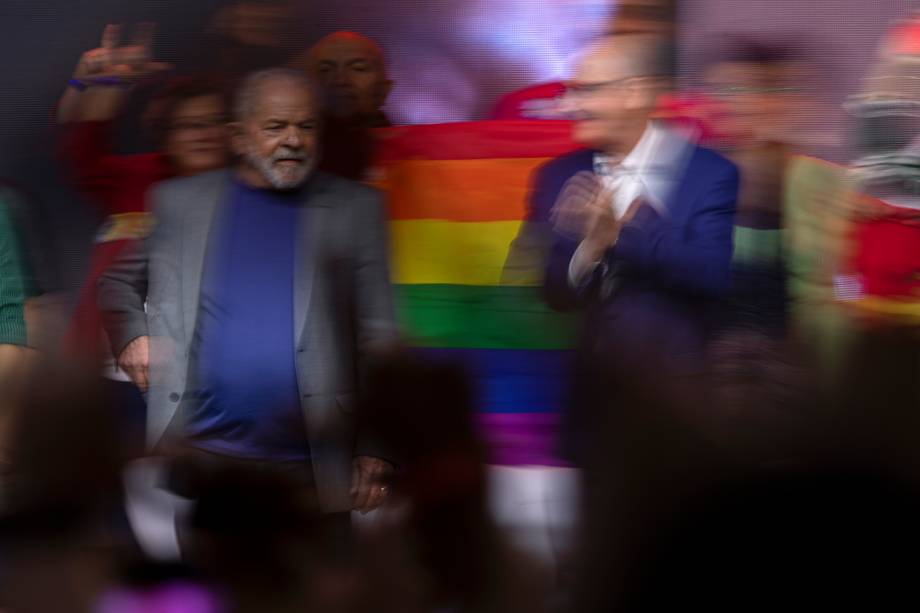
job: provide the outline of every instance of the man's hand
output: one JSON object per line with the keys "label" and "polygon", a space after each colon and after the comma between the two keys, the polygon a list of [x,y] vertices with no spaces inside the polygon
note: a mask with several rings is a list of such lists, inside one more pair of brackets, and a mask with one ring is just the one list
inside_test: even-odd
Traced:
{"label": "man's hand", "polygon": [[130,378],[142,391],[146,391],[149,385],[148,374],[150,357],[149,352],[149,336],[140,336],[131,341],[122,351],[117,360],[118,366],[127,373]]}
{"label": "man's hand", "polygon": [[[170,65],[151,61],[151,46],[155,25],[150,23],[138,25],[132,45],[118,47],[122,27],[114,24],[106,25],[100,46],[82,54],[72,78],[81,81],[91,81],[95,79],[116,79],[121,82],[132,83],[156,72],[168,69]],[[82,91],[72,87],[66,89],[58,105],[57,122],[64,124],[76,121],[107,121],[116,116],[126,97],[126,89],[122,87],[105,87],[95,86]]]}
{"label": "man's hand", "polygon": [[377,458],[366,456],[356,456],[353,461],[353,469],[351,495],[353,502],[353,509],[362,513],[366,513],[377,508],[386,500],[388,493],[388,480],[393,471],[393,466],[387,461]]}
{"label": "man's hand", "polygon": [[32,348],[10,344],[0,343],[0,478],[4,477],[9,461],[9,450],[13,442],[11,438],[12,424],[15,415],[20,406],[25,388],[24,382],[33,366],[39,358],[38,352]]}
{"label": "man's hand", "polygon": [[76,79],[87,79],[103,77],[116,77],[130,81],[139,79],[170,67],[166,64],[152,61],[151,47],[155,28],[154,23],[143,23],[138,25],[134,39],[129,45],[119,46],[121,31],[121,25],[110,24],[105,27],[100,46],[84,53],[81,57],[74,74]]}
{"label": "man's hand", "polygon": [[550,219],[556,232],[561,235],[572,240],[581,241],[587,236],[596,210],[606,202],[609,211],[613,195],[596,175],[587,171],[581,171],[568,180],[559,195],[550,213]]}
{"label": "man's hand", "polygon": [[616,218],[609,202],[601,205],[591,204],[592,210],[589,219],[589,228],[583,242],[587,255],[594,261],[601,259],[603,255],[618,239],[621,229],[632,220],[643,203],[640,199],[636,199],[620,218]]}
{"label": "man's hand", "polygon": [[640,200],[634,201],[626,212],[618,219],[614,213],[613,206],[615,192],[604,186],[600,178],[588,171],[582,171],[573,176],[565,185],[551,213],[551,219],[557,232],[562,235],[574,240],[580,241],[587,259],[594,261],[600,259],[608,248],[615,243],[623,226],[631,221],[642,204]]}

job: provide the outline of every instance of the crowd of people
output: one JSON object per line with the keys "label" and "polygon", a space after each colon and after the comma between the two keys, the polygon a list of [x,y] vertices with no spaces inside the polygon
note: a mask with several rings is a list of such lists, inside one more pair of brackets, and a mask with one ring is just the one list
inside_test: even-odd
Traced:
{"label": "crowd of people", "polygon": [[[849,224],[847,248],[813,254],[816,243],[793,233],[789,193],[801,176],[788,117],[796,113],[803,63],[789,49],[728,37],[696,90],[676,88],[675,2],[627,1],[609,31],[581,54],[570,80],[511,93],[496,105],[495,120],[567,119],[577,149],[542,164],[533,177],[524,232],[534,233],[544,300],[553,310],[582,312],[559,454],[582,472],[574,535],[550,565],[516,546],[489,515],[487,454],[474,423],[475,389],[463,367],[413,352],[401,328],[391,279],[386,195],[370,186],[391,88],[383,48],[362,33],[334,32],[286,60],[245,71],[180,72],[152,56],[153,25],[140,25],[127,45],[117,24],[105,26],[99,47],[83,53],[56,109],[58,155],[74,187],[101,211],[89,272],[58,352],[44,356],[28,347],[29,253],[16,224],[16,193],[0,190],[0,610],[97,612],[634,611],[696,605],[716,610],[914,602],[910,563],[900,562],[920,538],[915,524],[920,354],[916,335],[917,263],[916,136],[908,130],[920,98],[913,89],[920,36],[914,21],[895,28],[854,107],[862,133],[860,159],[844,173],[838,201],[812,212],[811,233],[845,216]],[[137,98],[148,152],[129,155],[115,151],[115,125]],[[843,350],[830,360],[816,318],[847,322]],[[819,184],[809,197],[827,202],[832,195]]]}

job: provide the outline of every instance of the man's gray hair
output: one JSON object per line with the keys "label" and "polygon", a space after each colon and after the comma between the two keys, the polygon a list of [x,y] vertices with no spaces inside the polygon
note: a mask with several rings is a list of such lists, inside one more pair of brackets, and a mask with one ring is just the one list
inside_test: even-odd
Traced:
{"label": "man's gray hair", "polygon": [[254,110],[259,93],[266,83],[280,81],[302,86],[310,91],[317,113],[321,112],[321,106],[323,98],[318,84],[305,72],[283,67],[277,67],[258,71],[247,75],[238,88],[235,96],[233,109],[235,121],[241,121],[247,118]]}

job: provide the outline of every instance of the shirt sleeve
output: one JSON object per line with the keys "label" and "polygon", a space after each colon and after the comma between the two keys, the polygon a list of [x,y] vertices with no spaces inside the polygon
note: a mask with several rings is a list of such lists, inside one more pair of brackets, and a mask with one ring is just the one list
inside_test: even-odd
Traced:
{"label": "shirt sleeve", "polygon": [[583,243],[581,243],[573,255],[570,261],[568,271],[568,279],[570,287],[574,289],[581,289],[589,280],[596,269],[603,262],[589,260],[585,253]]}

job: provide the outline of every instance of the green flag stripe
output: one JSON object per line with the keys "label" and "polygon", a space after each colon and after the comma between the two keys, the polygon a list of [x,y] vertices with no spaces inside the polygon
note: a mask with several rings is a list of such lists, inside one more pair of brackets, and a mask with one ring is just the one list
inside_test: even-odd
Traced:
{"label": "green flag stripe", "polygon": [[552,312],[542,300],[538,287],[445,285],[396,285],[397,307],[400,319],[412,343],[416,346],[442,348],[517,349],[551,350],[572,348],[576,332],[577,315]]}

